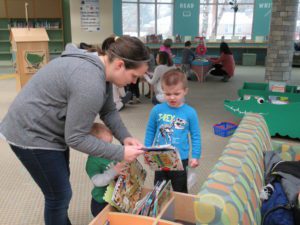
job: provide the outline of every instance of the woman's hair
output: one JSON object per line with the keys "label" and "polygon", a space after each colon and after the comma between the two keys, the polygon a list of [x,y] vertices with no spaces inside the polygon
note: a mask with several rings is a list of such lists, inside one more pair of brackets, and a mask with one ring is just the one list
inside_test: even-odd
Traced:
{"label": "woman's hair", "polygon": [[171,86],[179,84],[182,84],[182,86],[184,89],[187,88],[187,79],[185,74],[179,69],[171,69],[164,74],[161,79],[162,85]]}
{"label": "woman's hair", "polygon": [[232,53],[227,43],[223,42],[221,42],[220,47],[220,53],[228,54],[231,55]]}
{"label": "woman's hair", "polygon": [[110,62],[111,62],[116,58],[122,59],[124,62],[126,70],[127,69],[131,69],[138,68],[141,64],[145,63],[147,64],[150,59],[149,53],[148,52],[145,46],[138,38],[134,37],[127,36],[123,36],[121,37],[110,37],[104,40],[102,44],[102,49],[98,51],[99,56],[100,55],[107,55]]}
{"label": "woman's hair", "polygon": [[173,43],[172,39],[168,38],[166,39],[165,40],[163,43],[164,46],[170,48]]}
{"label": "woman's hair", "polygon": [[159,53],[158,51],[158,64],[163,65],[172,66],[172,64],[170,60],[169,54],[168,53],[164,51],[160,51]]}

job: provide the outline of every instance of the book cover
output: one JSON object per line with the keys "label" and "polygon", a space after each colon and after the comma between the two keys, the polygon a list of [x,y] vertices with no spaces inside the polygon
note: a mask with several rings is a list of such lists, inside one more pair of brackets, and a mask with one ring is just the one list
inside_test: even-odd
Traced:
{"label": "book cover", "polygon": [[181,160],[180,154],[176,148],[170,145],[162,145],[160,146],[156,146],[144,148],[142,149],[145,151],[144,155],[145,163],[148,164],[151,169],[155,171],[161,171],[159,170],[168,171],[184,170]]}
{"label": "book cover", "polygon": [[137,159],[133,162],[128,164],[125,171],[124,175],[120,175],[117,181],[112,195],[111,204],[115,207],[120,211],[122,212],[131,213],[135,207],[135,205],[140,198],[141,196],[142,186],[146,178],[146,172],[141,165]]}
{"label": "book cover", "polygon": [[269,100],[272,104],[276,104],[281,105],[290,103],[289,102],[288,97],[282,96],[269,96]]}
{"label": "book cover", "polygon": [[273,92],[279,92],[284,93],[286,88],[286,83],[284,82],[274,81],[270,81],[269,84],[269,90]]}

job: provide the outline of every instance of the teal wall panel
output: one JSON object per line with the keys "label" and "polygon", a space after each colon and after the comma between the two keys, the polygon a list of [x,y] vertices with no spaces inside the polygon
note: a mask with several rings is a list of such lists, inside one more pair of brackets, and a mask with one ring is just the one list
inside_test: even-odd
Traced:
{"label": "teal wall panel", "polygon": [[120,0],[113,0],[113,30],[114,34],[118,35],[122,35],[122,1]]}
{"label": "teal wall panel", "polygon": [[256,40],[255,39],[256,36],[265,36],[269,35],[270,29],[270,24],[272,12],[272,0],[256,0],[255,3],[254,13],[253,20],[253,26],[252,39]]}
{"label": "teal wall panel", "polygon": [[63,23],[64,29],[64,43],[66,44],[72,42],[71,31],[71,27],[70,10],[70,4],[69,0],[63,0],[63,15],[64,19]]}
{"label": "teal wall panel", "polygon": [[175,0],[174,15],[174,23],[173,25],[174,35],[178,34],[181,35],[198,36],[199,30],[199,0]]}

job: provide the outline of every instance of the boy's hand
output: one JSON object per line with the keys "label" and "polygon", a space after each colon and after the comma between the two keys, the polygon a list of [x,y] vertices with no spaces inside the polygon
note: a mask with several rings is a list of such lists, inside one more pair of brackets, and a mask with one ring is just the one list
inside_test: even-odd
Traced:
{"label": "boy's hand", "polygon": [[131,162],[136,159],[139,155],[144,154],[144,151],[142,150],[140,150],[140,146],[134,145],[136,146],[130,145],[125,145],[124,150],[124,160],[128,162]]}
{"label": "boy's hand", "polygon": [[125,166],[126,163],[124,162],[119,162],[114,166],[114,170],[118,173],[116,174],[122,174],[124,172]]}
{"label": "boy's hand", "polygon": [[199,164],[199,160],[197,159],[191,159],[189,163],[190,165],[190,167],[194,168],[198,166]]}
{"label": "boy's hand", "polygon": [[125,146],[128,145],[141,147],[144,145],[137,139],[132,137],[128,137],[123,140],[125,141],[123,141]]}

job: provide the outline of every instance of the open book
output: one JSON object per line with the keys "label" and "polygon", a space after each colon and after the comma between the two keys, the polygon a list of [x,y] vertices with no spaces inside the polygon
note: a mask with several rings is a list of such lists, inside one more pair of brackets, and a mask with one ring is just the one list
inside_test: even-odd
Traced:
{"label": "open book", "polygon": [[146,152],[144,153],[145,163],[149,165],[151,169],[157,171],[162,170],[166,171],[173,170],[184,170],[179,152],[176,148],[170,145],[159,145],[161,146],[156,146],[141,148]]}
{"label": "open book", "polygon": [[131,213],[134,208],[137,201],[140,200],[142,188],[144,182],[146,178],[146,172],[141,165],[137,159],[133,162],[128,164],[124,175],[120,175],[114,187],[113,192],[111,190],[112,185],[109,186],[105,194],[104,199],[105,200],[120,211],[123,212]]}

